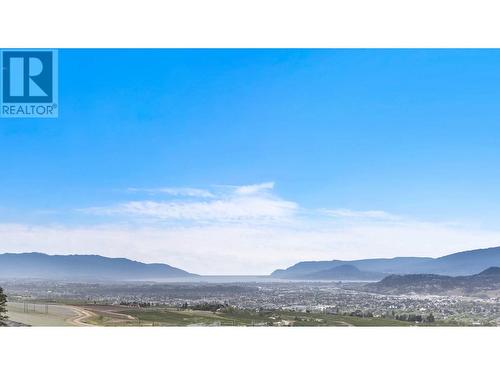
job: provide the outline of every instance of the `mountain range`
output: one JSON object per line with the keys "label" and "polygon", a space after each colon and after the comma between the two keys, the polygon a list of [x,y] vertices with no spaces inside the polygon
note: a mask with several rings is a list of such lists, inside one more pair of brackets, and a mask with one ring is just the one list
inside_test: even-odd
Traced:
{"label": "mountain range", "polygon": [[123,258],[111,258],[95,255],[49,255],[35,252],[16,254],[10,253],[0,254],[0,279],[17,278],[49,279],[56,280],[62,279],[81,280],[145,280],[162,279],[178,277],[190,277],[195,275],[175,267],[165,264],[147,264]]}
{"label": "mountain range", "polygon": [[384,258],[364,259],[348,261],[337,260],[325,261],[308,261],[300,262],[286,269],[281,269],[274,271],[270,276],[282,279],[296,279],[313,280],[318,279],[318,275],[323,275],[322,278],[326,277],[329,273],[335,274],[335,269],[341,266],[348,265],[356,267],[358,271],[368,273],[378,273],[378,279],[391,274],[435,274],[453,276],[461,276],[477,274],[490,267],[496,266],[500,266],[500,246],[491,248],[472,250],[459,252],[437,258],[423,257],[406,257]]}
{"label": "mountain range", "polygon": [[[406,257],[363,259],[348,261],[337,260],[325,261],[310,261],[300,262],[284,270],[275,270],[270,277],[281,279],[310,280],[374,281],[379,281],[390,275],[403,275],[416,274],[450,276],[466,276],[479,274],[490,267],[500,267],[500,247],[482,249],[459,252],[437,258],[423,257]],[[198,276],[167,264],[147,264],[123,258],[110,258],[97,255],[50,255],[34,252],[16,254],[10,253],[0,254],[0,279],[15,278],[89,280],[157,280],[173,278],[193,277]]]}

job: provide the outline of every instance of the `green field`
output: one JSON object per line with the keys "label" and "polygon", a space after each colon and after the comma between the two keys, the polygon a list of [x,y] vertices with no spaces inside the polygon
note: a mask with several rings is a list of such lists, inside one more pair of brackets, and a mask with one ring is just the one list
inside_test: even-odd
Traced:
{"label": "green field", "polygon": [[169,326],[196,326],[201,325],[208,326],[212,325],[231,326],[350,326],[410,326],[414,324],[391,319],[373,318],[363,318],[351,316],[313,313],[300,313],[283,311],[275,312],[256,312],[245,310],[235,310],[224,312],[216,312],[193,310],[180,310],[164,308],[160,309],[148,308],[150,309],[134,309],[122,310],[121,312],[137,318],[137,324],[142,325]]}

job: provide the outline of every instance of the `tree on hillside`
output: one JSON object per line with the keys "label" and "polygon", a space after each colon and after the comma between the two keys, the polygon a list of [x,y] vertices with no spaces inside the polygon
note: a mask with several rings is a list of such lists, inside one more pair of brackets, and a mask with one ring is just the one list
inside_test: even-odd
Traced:
{"label": "tree on hillside", "polygon": [[7,302],[7,298],[2,288],[0,286],[0,326],[5,325],[5,320],[8,318],[6,314],[7,313],[6,302]]}
{"label": "tree on hillside", "polygon": [[428,315],[427,320],[429,323],[433,323],[435,322],[435,318],[432,312]]}

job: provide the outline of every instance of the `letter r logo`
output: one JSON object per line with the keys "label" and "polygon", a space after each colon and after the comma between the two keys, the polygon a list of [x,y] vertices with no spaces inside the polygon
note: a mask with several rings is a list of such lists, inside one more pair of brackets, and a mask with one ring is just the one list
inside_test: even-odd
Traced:
{"label": "letter r logo", "polygon": [[51,103],[53,99],[53,51],[3,51],[2,61],[3,81],[2,90],[3,88],[3,103]]}

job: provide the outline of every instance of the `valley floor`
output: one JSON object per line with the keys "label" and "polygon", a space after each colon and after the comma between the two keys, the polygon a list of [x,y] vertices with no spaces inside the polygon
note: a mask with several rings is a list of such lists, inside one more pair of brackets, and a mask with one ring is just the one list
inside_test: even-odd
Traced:
{"label": "valley floor", "polygon": [[34,326],[426,326],[500,326],[500,298],[488,295],[468,296],[418,294],[395,295],[366,291],[363,283],[311,282],[272,282],[184,283],[133,282],[119,283],[79,283],[29,280],[2,282],[9,300],[8,313],[11,321]]}
{"label": "valley floor", "polygon": [[144,326],[164,326],[168,327],[193,326],[270,326],[278,327],[285,326],[307,327],[382,326],[448,325],[442,322],[436,322],[432,324],[425,324],[392,319],[319,313],[287,311],[278,310],[274,311],[258,312],[246,310],[234,309],[227,311],[218,312],[173,308],[145,308],[109,305],[72,305],[13,302],[9,302],[8,307],[10,320],[32,326],[105,326],[109,327]]}

